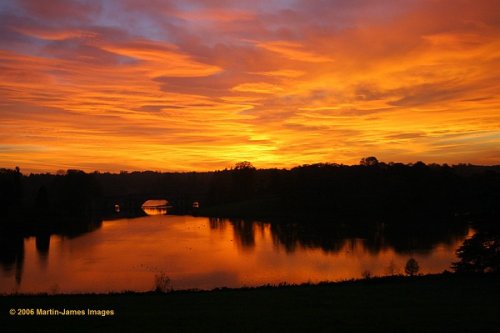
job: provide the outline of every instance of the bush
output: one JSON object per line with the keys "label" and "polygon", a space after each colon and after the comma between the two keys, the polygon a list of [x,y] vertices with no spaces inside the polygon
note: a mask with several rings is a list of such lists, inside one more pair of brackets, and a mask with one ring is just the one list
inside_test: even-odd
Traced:
{"label": "bush", "polygon": [[173,287],[171,285],[171,279],[163,272],[162,272],[155,275],[155,286],[154,291],[156,292],[163,293],[167,293],[173,291]]}
{"label": "bush", "polygon": [[417,261],[413,258],[410,258],[407,262],[405,268],[405,273],[410,276],[413,276],[417,274],[419,270],[419,266]]}

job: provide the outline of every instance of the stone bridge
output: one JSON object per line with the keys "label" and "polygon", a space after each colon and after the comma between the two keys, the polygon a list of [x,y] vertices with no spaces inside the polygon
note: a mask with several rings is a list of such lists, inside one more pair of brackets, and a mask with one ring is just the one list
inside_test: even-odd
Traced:
{"label": "stone bridge", "polygon": [[138,194],[134,193],[132,194],[106,196],[104,199],[104,208],[107,213],[116,212],[116,207],[119,207],[120,215],[142,215],[143,213],[141,207],[147,200],[168,200],[168,211],[177,214],[187,214],[192,213],[194,202],[198,202],[201,206],[205,200],[206,196],[205,194],[190,193],[191,194],[177,194],[167,193],[163,194],[153,193],[142,193]]}

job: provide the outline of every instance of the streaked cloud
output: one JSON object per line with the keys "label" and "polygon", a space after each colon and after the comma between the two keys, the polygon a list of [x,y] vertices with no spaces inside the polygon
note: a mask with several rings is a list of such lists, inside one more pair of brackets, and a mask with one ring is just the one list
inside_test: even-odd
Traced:
{"label": "streaked cloud", "polygon": [[319,63],[326,62],[331,62],[333,59],[327,56],[315,53],[309,51],[299,43],[295,43],[286,41],[276,41],[272,42],[257,43],[257,46],[280,55],[291,60],[307,62]]}
{"label": "streaked cloud", "polygon": [[257,82],[255,83],[246,83],[240,84],[236,86],[231,89],[232,91],[241,92],[248,92],[264,94],[273,94],[278,93],[284,89],[280,87],[275,85],[264,82]]}
{"label": "streaked cloud", "polygon": [[403,0],[374,3],[370,1],[167,1],[52,1],[8,0],[0,5],[0,162],[3,167],[19,166],[25,171],[51,171],[68,168],[82,168],[86,170],[207,170],[228,167],[239,161],[249,160],[259,167],[288,167],[304,163],[326,162],[357,163],[362,156],[375,155],[383,161],[500,164],[500,10],[496,0],[462,1]]}

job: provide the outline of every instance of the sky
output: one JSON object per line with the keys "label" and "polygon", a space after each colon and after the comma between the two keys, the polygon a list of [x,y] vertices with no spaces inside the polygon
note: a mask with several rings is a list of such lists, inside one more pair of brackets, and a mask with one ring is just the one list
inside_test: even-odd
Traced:
{"label": "sky", "polygon": [[302,164],[323,163],[357,164],[362,157],[373,156],[384,162],[467,163],[487,165],[500,164],[500,2],[492,0],[453,0],[329,1],[269,0],[234,1],[216,0],[194,1],[124,0],[88,1],[54,0],[1,0],[0,5],[0,167],[11,168],[19,166],[22,172],[54,172],[63,168],[117,172],[122,170],[197,171],[224,169],[242,161],[249,161],[259,168],[288,168]]}

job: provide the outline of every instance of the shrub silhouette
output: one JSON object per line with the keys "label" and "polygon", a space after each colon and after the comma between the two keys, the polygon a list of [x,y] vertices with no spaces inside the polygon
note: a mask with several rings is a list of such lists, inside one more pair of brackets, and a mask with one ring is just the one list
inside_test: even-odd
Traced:
{"label": "shrub silhouette", "polygon": [[459,257],[460,261],[453,263],[452,268],[458,273],[475,273],[498,272],[500,271],[500,236],[495,232],[479,232],[472,237],[472,238],[465,240],[462,246],[457,251],[457,256]]}
{"label": "shrub silhouette", "polygon": [[405,268],[405,273],[410,276],[413,276],[417,274],[419,270],[419,266],[417,261],[413,258],[410,258],[407,262]]}
{"label": "shrub silhouette", "polygon": [[173,289],[171,285],[171,279],[163,272],[162,272],[155,275],[155,286],[154,291],[160,293],[165,293],[173,291]]}

